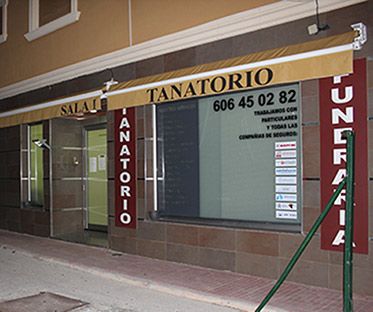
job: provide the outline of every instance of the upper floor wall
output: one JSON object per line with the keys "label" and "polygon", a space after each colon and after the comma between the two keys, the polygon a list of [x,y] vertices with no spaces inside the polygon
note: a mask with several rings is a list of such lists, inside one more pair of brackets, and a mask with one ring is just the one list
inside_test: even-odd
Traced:
{"label": "upper floor wall", "polygon": [[55,31],[30,41],[24,35],[29,33],[29,0],[10,0],[7,9],[8,36],[6,41],[0,44],[0,66],[2,74],[0,76],[0,86],[5,86],[71,64],[128,46],[129,40],[128,6],[122,4],[128,1],[112,0],[100,1],[78,0],[78,10],[81,14],[78,21]]}
{"label": "upper floor wall", "polygon": [[146,0],[130,0],[132,9],[132,25],[133,43],[137,44],[166,35],[208,22],[225,16],[252,9],[279,1],[280,0],[237,0],[233,1],[221,0],[163,0],[152,1]]}
{"label": "upper floor wall", "polygon": [[[229,15],[279,1],[277,0],[255,0],[251,1],[241,0],[232,1],[220,0],[193,0],[189,1],[177,0],[107,0],[103,1],[89,0],[1,0],[8,5],[6,14],[2,14],[2,21],[6,22],[7,38],[4,42],[0,43],[0,88],[73,64],[98,56],[192,27]],[[46,29],[53,30],[48,33]]]}

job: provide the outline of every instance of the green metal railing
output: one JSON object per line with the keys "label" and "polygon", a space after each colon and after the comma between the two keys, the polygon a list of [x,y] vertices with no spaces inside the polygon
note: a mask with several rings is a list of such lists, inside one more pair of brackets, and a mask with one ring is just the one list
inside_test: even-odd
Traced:
{"label": "green metal railing", "polygon": [[353,218],[354,196],[354,146],[355,136],[352,131],[345,131],[343,134],[347,141],[347,152],[346,175],[347,182],[346,189],[346,201],[345,224],[345,240],[343,264],[343,302],[344,312],[350,312],[353,310],[352,289],[352,272],[353,264],[352,266],[353,244]]}
{"label": "green metal railing", "polygon": [[353,214],[354,192],[354,133],[351,131],[344,131],[343,136],[347,141],[347,147],[346,172],[346,176],[331,197],[325,208],[315,222],[309,232],[275,284],[254,312],[260,312],[273,296],[287,277],[306,248],[310,242],[312,238],[334,204],[335,201],[345,186],[346,186],[346,198],[345,227],[345,243],[343,265],[343,312],[352,312],[352,255],[353,233]]}

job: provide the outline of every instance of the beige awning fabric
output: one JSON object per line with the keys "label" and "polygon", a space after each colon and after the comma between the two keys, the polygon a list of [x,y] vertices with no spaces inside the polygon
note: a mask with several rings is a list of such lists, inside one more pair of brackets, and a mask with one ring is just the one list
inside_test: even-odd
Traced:
{"label": "beige awning fabric", "polygon": [[304,43],[256,53],[226,60],[192,67],[129,81],[114,86],[106,95],[108,99],[108,109],[113,110],[121,108],[175,101],[191,98],[273,85],[351,73],[353,69],[353,50],[352,43],[356,35],[355,31]]}
{"label": "beige awning fabric", "polygon": [[101,110],[101,102],[100,97],[103,91],[99,90],[70,97],[54,100],[50,102],[43,103],[6,112],[0,114],[0,128],[8,127],[12,126],[40,121],[58,117],[78,116],[88,112]]}

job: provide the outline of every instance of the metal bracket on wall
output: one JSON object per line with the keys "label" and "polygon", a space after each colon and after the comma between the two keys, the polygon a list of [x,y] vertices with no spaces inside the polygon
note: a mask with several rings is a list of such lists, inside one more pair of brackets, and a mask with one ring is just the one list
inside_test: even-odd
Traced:
{"label": "metal bracket on wall", "polygon": [[352,24],[351,26],[357,33],[358,31],[358,36],[354,38],[353,47],[354,50],[361,50],[363,45],[367,42],[367,29],[365,25],[365,24],[361,23]]}

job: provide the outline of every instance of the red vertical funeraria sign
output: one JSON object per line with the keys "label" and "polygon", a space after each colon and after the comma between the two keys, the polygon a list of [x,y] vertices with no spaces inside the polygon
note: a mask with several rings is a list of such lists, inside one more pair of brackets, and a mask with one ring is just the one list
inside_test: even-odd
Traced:
{"label": "red vertical funeraria sign", "polygon": [[115,226],[122,227],[131,228],[135,229],[137,224],[136,205],[136,131],[135,108],[126,108],[115,111],[115,120],[114,125],[115,129],[114,133],[115,155]]}
{"label": "red vertical funeraria sign", "polygon": [[[344,130],[353,130],[355,134],[355,182],[354,231],[354,252],[368,254],[368,175],[367,142],[367,92],[366,63],[365,59],[354,60],[353,74],[320,79],[319,83],[320,103],[320,137],[321,161],[320,165],[321,173],[321,208],[323,209],[341,181],[345,177],[346,153],[346,141],[340,136]],[[328,215],[321,226],[321,248],[326,250],[343,251],[344,245],[345,213],[345,189],[337,199]]]}

